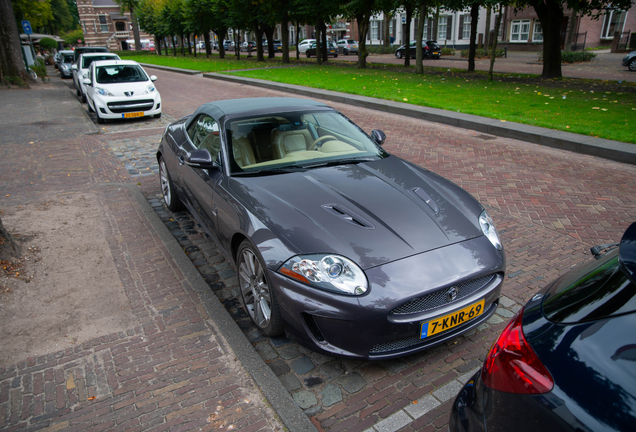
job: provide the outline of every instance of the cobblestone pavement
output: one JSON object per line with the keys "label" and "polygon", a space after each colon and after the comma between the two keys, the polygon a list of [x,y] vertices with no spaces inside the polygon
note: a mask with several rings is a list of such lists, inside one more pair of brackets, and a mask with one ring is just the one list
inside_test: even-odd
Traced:
{"label": "cobblestone pavement", "polygon": [[[138,165],[152,165],[134,137],[146,135],[154,139],[161,129],[138,127],[143,123],[120,125],[113,123],[108,127],[124,129],[124,134],[94,134],[96,129],[91,122],[85,123],[82,109],[67,88],[54,80],[51,84],[36,85],[30,90],[0,90],[0,121],[13,127],[11,134],[0,139],[0,188],[2,192],[2,209],[79,193],[93,196],[103,215],[101,222],[117,272],[108,276],[121,283],[136,324],[121,331],[110,333],[104,331],[94,339],[77,343],[57,352],[24,359],[16,364],[0,366],[0,430],[96,431],[105,430],[139,431],[234,430],[271,432],[284,430],[284,426],[240,361],[210,312],[207,286],[203,291],[183,272],[177,256],[171,254],[171,246],[157,229],[147,215],[153,213],[137,187],[156,175],[145,173]],[[126,170],[127,161],[136,169]]]}
{"label": "cobblestone pavement", "polygon": [[[630,222],[636,219],[636,167],[516,141],[488,136],[471,131],[335,103],[331,103],[366,130],[381,127],[387,134],[387,150],[450,179],[465,188],[484,204],[497,224],[506,249],[508,264],[501,306],[496,315],[479,328],[431,351],[391,361],[373,362],[337,359],[312,352],[285,338],[264,338],[256,330],[238,303],[237,279],[234,271],[188,213],[170,213],[162,203],[156,174],[145,176],[141,188],[148,200],[264,360],[317,427],[331,432],[348,431],[445,430],[452,400],[462,384],[482,362],[489,347],[508,320],[530,296],[546,283],[589,257],[589,246],[618,240]],[[287,96],[273,91],[157,71],[158,82],[167,113],[176,118],[191,112],[203,102],[227,98],[261,96]],[[119,156],[122,163],[132,165],[137,172],[153,171],[154,161],[148,156],[158,144],[159,134],[130,137],[131,147]],[[125,140],[104,135],[99,138],[106,146],[119,149]]]}

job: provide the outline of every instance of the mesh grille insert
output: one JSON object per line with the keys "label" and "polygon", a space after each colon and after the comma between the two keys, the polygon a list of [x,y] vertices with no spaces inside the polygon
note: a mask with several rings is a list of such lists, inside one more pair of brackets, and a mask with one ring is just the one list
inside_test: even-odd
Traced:
{"label": "mesh grille insert", "polygon": [[[473,294],[491,282],[497,275],[491,274],[455,285],[454,287],[442,289],[422,297],[414,299],[407,303],[398,307],[391,311],[392,314],[408,314],[421,312],[429,310],[455,302]],[[455,288],[457,292],[456,299],[449,300],[447,294],[451,288]]]}

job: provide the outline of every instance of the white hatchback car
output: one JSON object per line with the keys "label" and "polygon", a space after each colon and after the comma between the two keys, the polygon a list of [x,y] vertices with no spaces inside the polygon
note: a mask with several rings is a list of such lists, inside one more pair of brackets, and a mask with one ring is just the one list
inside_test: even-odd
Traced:
{"label": "white hatchback car", "polygon": [[75,88],[78,96],[81,98],[82,102],[86,103],[86,89],[83,81],[87,76],[90,65],[93,61],[106,60],[110,60],[121,59],[117,54],[115,54],[104,52],[95,53],[94,51],[89,53],[81,53],[76,63],[71,66]]}
{"label": "white hatchback car", "polygon": [[135,61],[127,60],[94,61],[90,66],[88,77],[83,81],[87,89],[88,110],[96,112],[97,123],[104,123],[105,119],[122,119],[150,116],[161,117],[161,97],[154,84],[156,76],[148,76],[144,69]]}
{"label": "white hatchback car", "polygon": [[304,53],[308,50],[307,49],[311,48],[312,44],[316,42],[316,39],[305,39],[299,43],[298,48],[299,53]]}

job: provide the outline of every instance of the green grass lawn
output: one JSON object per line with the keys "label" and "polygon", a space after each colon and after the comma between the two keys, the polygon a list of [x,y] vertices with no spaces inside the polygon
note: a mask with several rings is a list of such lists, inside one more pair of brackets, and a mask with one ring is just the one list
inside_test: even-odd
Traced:
{"label": "green grass lawn", "polygon": [[196,59],[179,57],[147,55],[134,57],[137,61],[204,71],[224,72],[234,75],[318,88],[442,109],[571,132],[630,143],[636,143],[636,84],[566,78],[555,80],[543,80],[536,76],[503,74],[497,75],[495,81],[489,82],[485,73],[481,72],[468,73],[462,70],[433,68],[425,68],[425,75],[415,75],[412,70],[393,65],[377,66],[363,70],[356,69],[351,63],[331,62],[320,67],[303,59],[298,63],[293,59],[294,68],[253,69],[280,65],[280,58],[262,64],[244,56],[240,61],[233,59],[220,60],[215,55],[209,60],[203,56]]}

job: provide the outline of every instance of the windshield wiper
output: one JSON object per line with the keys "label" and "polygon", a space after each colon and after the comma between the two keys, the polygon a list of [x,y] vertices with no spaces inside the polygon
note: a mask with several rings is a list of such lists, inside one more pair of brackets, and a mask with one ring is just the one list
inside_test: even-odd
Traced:
{"label": "windshield wiper", "polygon": [[241,176],[255,176],[275,174],[281,174],[298,172],[302,172],[306,171],[306,167],[280,167],[276,168],[257,170],[253,170],[234,173],[232,175]]}
{"label": "windshield wiper", "polygon": [[324,162],[314,164],[310,164],[302,165],[303,168],[310,169],[321,167],[325,167],[342,165],[353,164],[357,164],[363,162],[369,162],[375,160],[375,159],[367,157],[359,158],[343,159],[335,160]]}

